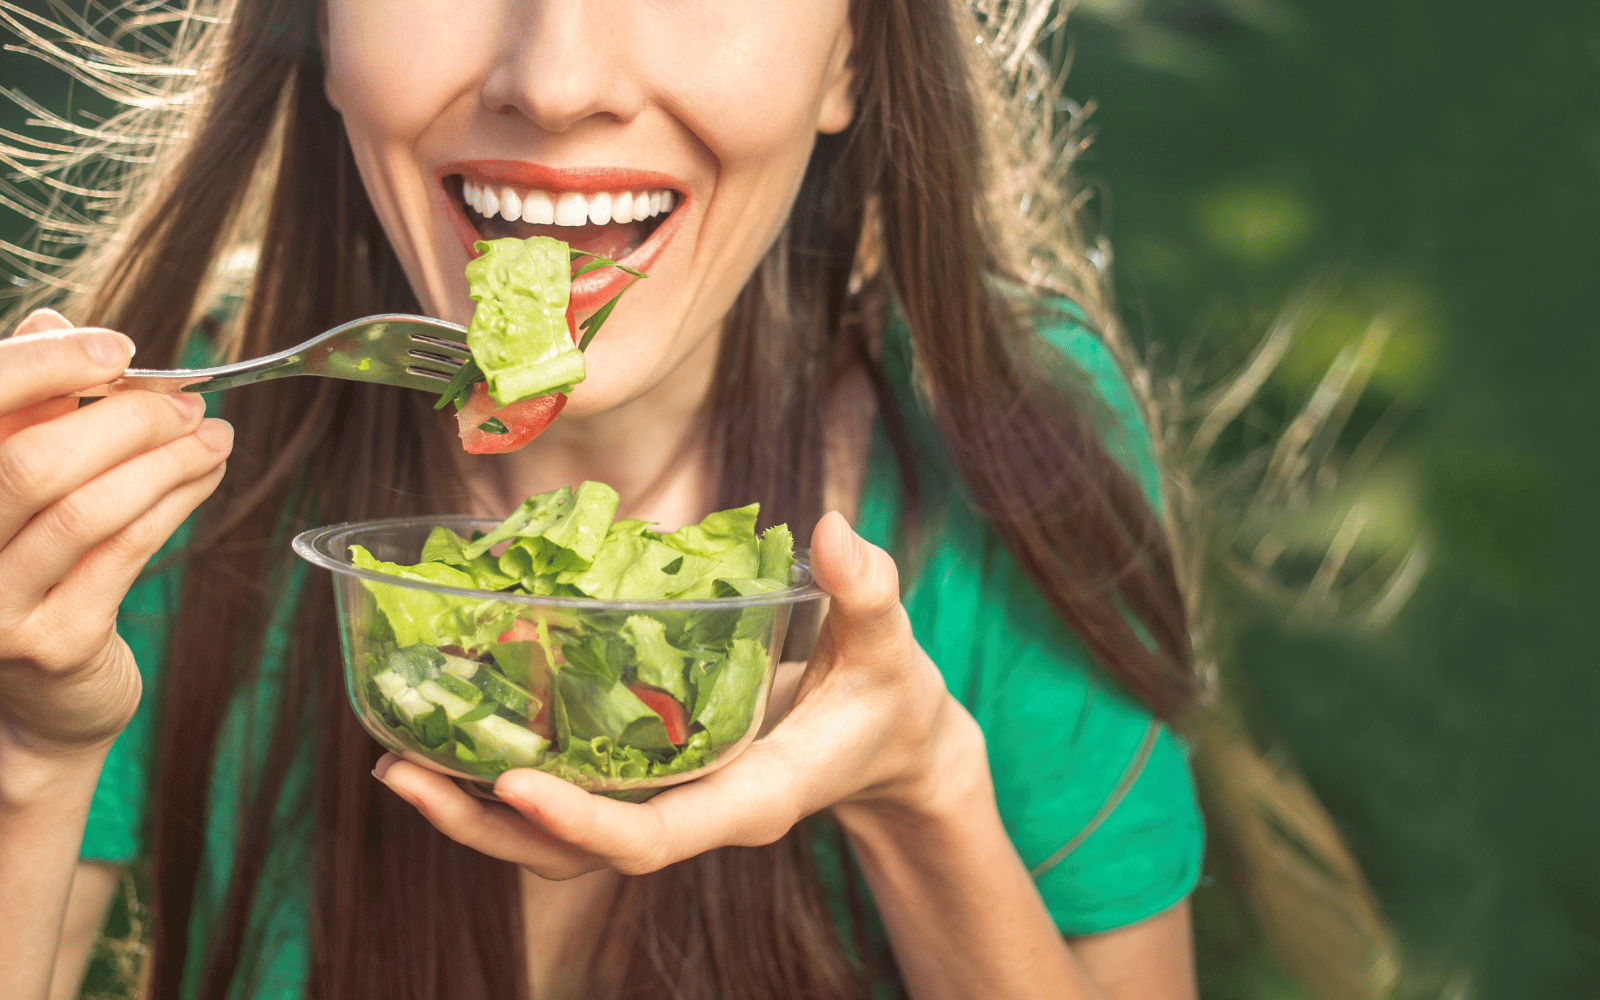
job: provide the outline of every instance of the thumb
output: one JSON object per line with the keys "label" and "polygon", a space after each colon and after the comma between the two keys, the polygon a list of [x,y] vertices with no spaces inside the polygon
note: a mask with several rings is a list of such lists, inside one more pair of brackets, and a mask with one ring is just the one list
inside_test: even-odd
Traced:
{"label": "thumb", "polygon": [[839,648],[903,641],[906,624],[899,591],[898,570],[892,557],[882,549],[860,538],[841,514],[833,510],[819,521],[813,533],[811,547],[812,572],[816,582],[831,598],[827,627]]}

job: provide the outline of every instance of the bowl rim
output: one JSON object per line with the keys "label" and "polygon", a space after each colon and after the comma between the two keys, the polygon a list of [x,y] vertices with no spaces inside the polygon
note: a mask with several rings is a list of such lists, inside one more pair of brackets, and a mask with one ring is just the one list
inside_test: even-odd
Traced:
{"label": "bowl rim", "polygon": [[[828,596],[816,583],[812,575],[807,550],[795,550],[794,567],[803,578],[784,589],[767,594],[701,599],[617,600],[587,597],[543,596],[465,588],[408,579],[357,567],[348,561],[348,541],[338,542],[338,537],[390,528],[434,527],[491,529],[501,523],[501,519],[468,515],[406,516],[325,525],[299,533],[292,541],[292,550],[301,558],[320,568],[377,583],[440,594],[482,600],[496,600],[537,607],[556,607],[579,610],[632,611],[693,611],[748,608],[800,603]],[[344,552],[333,549],[337,543]]]}

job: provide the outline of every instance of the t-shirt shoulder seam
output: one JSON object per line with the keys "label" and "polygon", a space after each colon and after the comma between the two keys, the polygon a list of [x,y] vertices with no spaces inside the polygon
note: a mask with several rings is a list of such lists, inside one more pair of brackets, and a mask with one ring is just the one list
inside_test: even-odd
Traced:
{"label": "t-shirt shoulder seam", "polygon": [[1145,770],[1160,734],[1161,723],[1153,718],[1147,725],[1141,740],[1129,762],[1098,811],[1066,842],[1042,862],[1031,869],[1030,876],[1037,880],[1065,859],[1094,833],[1112,814],[1131,791]]}

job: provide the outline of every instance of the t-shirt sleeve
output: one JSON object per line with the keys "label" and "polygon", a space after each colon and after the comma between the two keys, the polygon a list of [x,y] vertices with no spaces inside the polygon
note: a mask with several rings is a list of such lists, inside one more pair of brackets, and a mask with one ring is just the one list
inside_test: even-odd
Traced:
{"label": "t-shirt sleeve", "polygon": [[1090,664],[1084,648],[1059,621],[996,539],[983,592],[986,611],[978,630],[975,668],[964,699],[985,732],[996,796],[1003,822],[1059,929],[1066,934],[1087,934],[1126,926],[1164,911],[1187,895],[1199,877],[1203,844],[1202,827],[1189,768],[1181,743],[1138,702]]}
{"label": "t-shirt sleeve", "polygon": [[[1203,829],[1185,748],[1167,727],[1092,663],[1081,643],[1060,621],[992,532],[985,531],[981,553],[969,544],[966,557],[982,583],[974,603],[980,609],[969,655],[972,672],[952,685],[984,729],[1001,817],[1060,931],[1079,936],[1126,926],[1160,913],[1187,896],[1199,879],[1203,849]],[[1131,393],[1110,351],[1082,325],[1067,323],[1042,331],[1084,371],[1116,423],[1106,438],[1109,451],[1138,479],[1153,504],[1160,505],[1160,479],[1153,448]]]}

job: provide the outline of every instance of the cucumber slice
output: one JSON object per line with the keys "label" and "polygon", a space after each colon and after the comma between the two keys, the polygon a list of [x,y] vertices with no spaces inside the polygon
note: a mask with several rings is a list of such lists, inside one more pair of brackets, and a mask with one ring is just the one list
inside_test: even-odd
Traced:
{"label": "cucumber slice", "polygon": [[502,704],[509,711],[530,718],[536,715],[542,707],[542,701],[528,692],[525,687],[516,684],[500,672],[490,667],[484,666],[478,672],[474,679],[487,697]]}
{"label": "cucumber slice", "polygon": [[419,646],[410,646],[398,650],[390,656],[387,666],[405,679],[408,684],[415,685],[422,681],[438,676],[444,655],[431,647]]}
{"label": "cucumber slice", "polygon": [[427,749],[437,749],[450,739],[451,732],[446,710],[425,698],[416,689],[405,689],[392,704],[397,715],[411,731],[420,745]]}
{"label": "cucumber slice", "polygon": [[373,677],[372,682],[383,697],[390,702],[394,701],[409,685],[405,678],[392,669],[386,669]]}
{"label": "cucumber slice", "polygon": [[441,669],[444,674],[453,676],[465,681],[471,681],[482,665],[478,661],[449,654],[442,654],[443,658]]}
{"label": "cucumber slice", "polygon": [[365,686],[366,701],[370,710],[377,714],[390,729],[403,729],[405,726],[393,709],[392,699],[384,694],[369,676]]}
{"label": "cucumber slice", "polygon": [[471,739],[473,752],[480,760],[497,759],[504,760],[512,767],[531,766],[536,763],[542,751],[549,745],[547,741],[523,726],[499,716],[491,715],[481,719],[460,724],[458,728]]}
{"label": "cucumber slice", "polygon": [[507,761],[497,758],[482,758],[463,742],[457,742],[454,747],[455,756],[470,771],[489,777],[497,776],[511,766]]}
{"label": "cucumber slice", "polygon": [[477,687],[453,673],[447,670],[432,682],[475,706],[483,699],[483,692]]}
{"label": "cucumber slice", "polygon": [[472,710],[455,721],[458,725],[484,718],[494,713],[500,706],[495,702],[486,698],[475,706]]}
{"label": "cucumber slice", "polygon": [[448,719],[452,723],[471,712],[476,704],[456,695],[434,680],[427,680],[416,686],[415,691],[420,697],[443,709]]}

